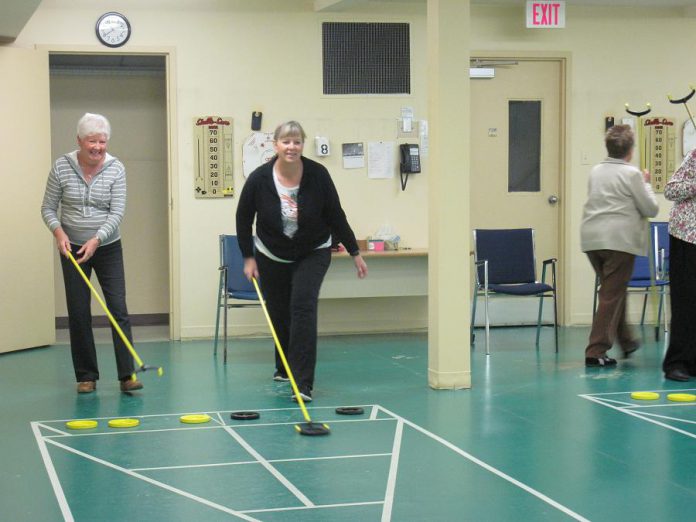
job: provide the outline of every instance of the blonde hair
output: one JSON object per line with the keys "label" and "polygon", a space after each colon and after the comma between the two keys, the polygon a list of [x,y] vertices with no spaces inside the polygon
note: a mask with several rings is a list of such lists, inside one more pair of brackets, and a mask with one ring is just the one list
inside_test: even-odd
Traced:
{"label": "blonde hair", "polygon": [[303,143],[306,139],[306,135],[301,125],[296,121],[291,120],[281,124],[276,128],[273,136],[273,140],[277,141],[288,136],[301,136]]}
{"label": "blonde hair", "polygon": [[87,136],[97,134],[101,134],[105,135],[106,139],[110,140],[111,129],[110,124],[106,117],[99,114],[85,113],[78,122],[77,127],[78,138],[83,139]]}

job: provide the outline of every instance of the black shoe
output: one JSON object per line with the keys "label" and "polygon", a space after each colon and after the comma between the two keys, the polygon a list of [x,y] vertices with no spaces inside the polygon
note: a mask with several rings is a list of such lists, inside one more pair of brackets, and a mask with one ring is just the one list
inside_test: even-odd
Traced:
{"label": "black shoe", "polygon": [[287,382],[289,381],[289,377],[279,371],[276,371],[273,376],[273,380],[279,382]]}
{"label": "black shoe", "polygon": [[586,357],[585,362],[586,367],[594,367],[615,366],[617,363],[617,361],[605,355],[598,358]]}
{"label": "black shoe", "polygon": [[685,371],[679,368],[675,368],[669,370],[665,372],[665,378],[670,380],[682,382],[686,382],[690,380],[689,374]]}
{"label": "black shoe", "polygon": [[623,348],[623,358],[626,359],[630,358],[631,354],[632,354],[640,348],[640,344],[636,342],[631,344],[630,344]]}

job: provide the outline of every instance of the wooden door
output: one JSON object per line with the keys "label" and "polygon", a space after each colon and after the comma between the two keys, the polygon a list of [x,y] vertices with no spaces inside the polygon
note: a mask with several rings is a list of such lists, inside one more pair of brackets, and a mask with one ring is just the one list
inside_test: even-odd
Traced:
{"label": "wooden door", "polygon": [[[560,197],[562,166],[562,62],[558,60],[517,60],[517,64],[495,67],[495,78],[471,80],[471,173],[470,214],[471,228],[535,228],[537,265],[540,271],[541,260],[559,256],[561,210],[564,203]],[[498,324],[536,323],[533,307],[515,304],[510,300],[510,308],[503,312],[491,313],[491,319]],[[479,324],[482,315],[477,314]]]}

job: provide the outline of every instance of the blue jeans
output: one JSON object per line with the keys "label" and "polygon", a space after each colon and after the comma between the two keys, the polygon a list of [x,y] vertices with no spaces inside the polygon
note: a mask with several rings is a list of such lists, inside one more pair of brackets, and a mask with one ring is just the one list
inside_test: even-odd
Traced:
{"label": "blue jeans", "polygon": [[[322,282],[331,262],[331,253],[329,248],[322,248],[314,251],[305,257],[292,263],[280,263],[272,260],[257,251],[256,257],[260,278],[260,282],[270,317],[298,387],[302,393],[313,390],[317,351],[318,297]],[[276,369],[283,374],[287,373],[276,350]]]}
{"label": "blue jeans", "polygon": [[[91,304],[91,291],[68,257],[60,256],[64,280],[68,313],[72,359],[77,382],[99,380],[99,373],[92,325]],[[131,328],[126,303],[125,277],[121,241],[117,241],[97,248],[93,257],[80,265],[85,274],[89,279],[93,269],[101,286],[105,303],[114,318],[125,335],[132,344]],[[116,359],[118,379],[124,380],[130,377],[134,370],[133,357],[112,325],[112,335]],[[74,257],[81,246],[71,245]]]}

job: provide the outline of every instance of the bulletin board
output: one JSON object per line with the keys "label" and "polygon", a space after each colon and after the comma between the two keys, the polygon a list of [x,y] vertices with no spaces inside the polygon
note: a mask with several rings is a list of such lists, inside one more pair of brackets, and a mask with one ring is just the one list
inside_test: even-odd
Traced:
{"label": "bulletin board", "polygon": [[216,116],[206,116],[204,117],[194,118],[194,194],[196,198],[219,198],[233,196],[234,192],[233,179],[233,155],[232,118]]}

